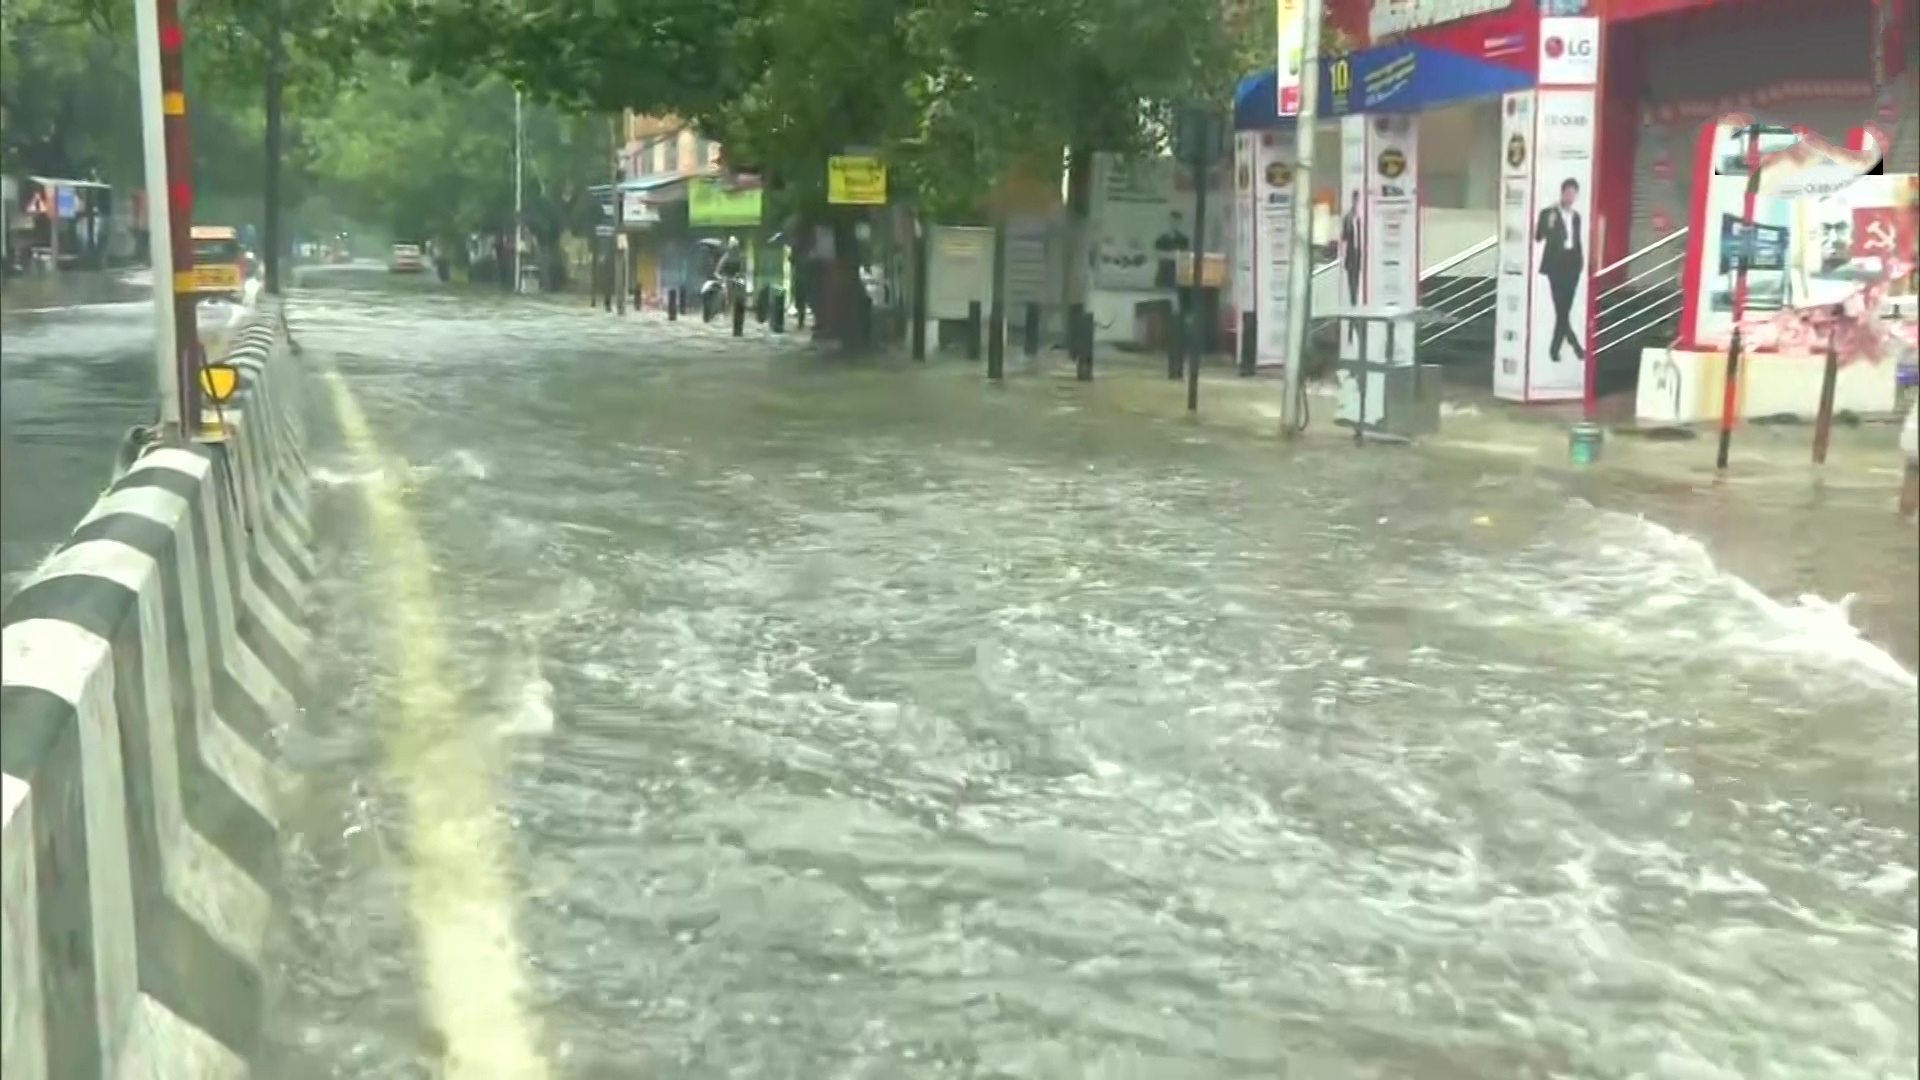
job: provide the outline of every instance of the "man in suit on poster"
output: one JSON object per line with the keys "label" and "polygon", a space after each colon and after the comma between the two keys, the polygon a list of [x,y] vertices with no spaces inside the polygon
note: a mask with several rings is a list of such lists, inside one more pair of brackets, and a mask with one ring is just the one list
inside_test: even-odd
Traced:
{"label": "man in suit on poster", "polygon": [[[1342,216],[1341,231],[1341,243],[1343,268],[1348,287],[1348,307],[1358,308],[1364,253],[1361,220],[1360,192],[1356,190],[1351,193],[1347,212]],[[1357,336],[1359,324],[1353,320],[1346,320],[1346,338],[1351,341]]]}
{"label": "man in suit on poster", "polygon": [[1570,178],[1562,182],[1558,204],[1542,209],[1537,220],[1533,239],[1541,248],[1537,272],[1547,278],[1555,319],[1548,354],[1550,363],[1559,363],[1562,342],[1571,347],[1577,359],[1584,360],[1584,322],[1577,332],[1573,325],[1572,311],[1585,271],[1583,216],[1575,207],[1580,191],[1580,183]]}

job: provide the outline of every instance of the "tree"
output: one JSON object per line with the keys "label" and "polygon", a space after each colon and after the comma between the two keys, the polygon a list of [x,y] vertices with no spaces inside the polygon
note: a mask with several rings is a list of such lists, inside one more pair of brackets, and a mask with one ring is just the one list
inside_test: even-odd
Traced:
{"label": "tree", "polygon": [[[514,94],[506,82],[492,77],[469,87],[435,79],[414,83],[394,64],[362,63],[352,83],[323,111],[304,120],[303,130],[315,186],[328,194],[331,205],[399,240],[435,239],[450,250],[463,251],[468,236],[510,234],[513,208]],[[534,105],[525,110],[526,223],[544,251],[554,254],[562,233],[590,231],[595,211],[587,189],[609,179],[611,136],[605,120]],[[548,280],[561,268],[551,264]]]}

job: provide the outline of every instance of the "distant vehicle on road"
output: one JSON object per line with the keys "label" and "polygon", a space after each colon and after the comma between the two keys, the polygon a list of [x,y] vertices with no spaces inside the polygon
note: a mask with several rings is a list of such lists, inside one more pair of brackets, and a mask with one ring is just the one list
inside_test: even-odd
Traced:
{"label": "distant vehicle on road", "polygon": [[195,225],[190,230],[193,258],[192,282],[194,293],[203,298],[238,299],[247,273],[247,257],[241,246],[235,229],[229,226],[209,226]]}
{"label": "distant vehicle on road", "polygon": [[424,271],[426,266],[421,247],[415,244],[396,243],[392,246],[389,267],[391,273],[419,273]]}

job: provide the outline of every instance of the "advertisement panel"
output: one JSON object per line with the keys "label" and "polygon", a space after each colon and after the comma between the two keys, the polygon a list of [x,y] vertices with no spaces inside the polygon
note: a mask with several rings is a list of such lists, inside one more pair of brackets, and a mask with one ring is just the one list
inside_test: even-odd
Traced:
{"label": "advertisement panel", "polygon": [[[1748,143],[1733,125],[1717,124],[1712,132],[1712,175],[1706,178],[1698,245],[1697,287],[1684,335],[1691,345],[1707,350],[1726,348],[1732,331],[1734,299],[1742,254],[1746,255],[1745,344],[1752,349],[1824,350],[1826,338],[1808,331],[1830,308],[1864,296],[1883,313],[1889,301],[1904,312],[1903,324],[1911,322],[1915,296],[1916,198],[1920,196],[1914,175],[1844,175],[1845,182],[1816,185],[1805,181],[1822,169],[1783,167],[1794,183],[1763,183],[1750,222],[1745,213]],[[1874,350],[1869,335],[1841,339],[1843,364]],[[1777,153],[1793,144],[1797,136],[1772,133],[1760,136],[1759,154]]]}
{"label": "advertisement panel", "polygon": [[1260,137],[1260,170],[1255,179],[1259,218],[1256,239],[1258,263],[1258,294],[1257,301],[1259,340],[1256,352],[1256,364],[1262,366],[1284,365],[1288,357],[1287,329],[1290,309],[1289,296],[1294,218],[1294,201],[1298,194],[1295,165],[1296,159],[1291,137],[1268,131]]}
{"label": "advertisement panel", "polygon": [[[1366,306],[1366,246],[1368,238],[1365,192],[1369,170],[1366,117],[1355,115],[1341,118],[1341,179],[1338,209],[1340,214],[1339,257],[1339,310],[1362,309]],[[1343,320],[1340,329],[1340,360],[1360,360],[1357,324]]]}
{"label": "advertisement panel", "polygon": [[1597,84],[1600,70],[1599,41],[1599,19],[1590,17],[1542,17],[1539,23],[1540,51],[1537,83],[1541,87],[1567,86],[1590,87]]}
{"label": "advertisement panel", "polygon": [[1280,116],[1293,116],[1299,113],[1305,51],[1305,29],[1304,4],[1299,0],[1275,0],[1277,20],[1276,45],[1276,70],[1277,110]]}
{"label": "advertisement panel", "polygon": [[[1374,169],[1370,117],[1352,114],[1341,119],[1341,159],[1339,304],[1342,310],[1366,312],[1372,300],[1370,274],[1377,260],[1369,253],[1376,240],[1367,214],[1374,199],[1369,196]],[[1363,397],[1357,365],[1362,359],[1360,322],[1341,320],[1339,356],[1343,362],[1338,373],[1338,403],[1335,422],[1377,424],[1384,418],[1385,379],[1380,374],[1369,372]]]}
{"label": "advertisement panel", "polygon": [[1256,234],[1258,227],[1258,212],[1254,176],[1260,166],[1258,132],[1235,132],[1233,149],[1234,169],[1234,188],[1232,204],[1233,249],[1232,268],[1232,298],[1235,326],[1239,326],[1239,313],[1257,309]]}
{"label": "advertisement panel", "polygon": [[716,179],[698,178],[688,183],[688,210],[690,226],[697,227],[754,226],[761,224],[762,212],[762,190],[758,187],[733,188]]}
{"label": "advertisement panel", "polygon": [[1499,399],[1526,401],[1532,269],[1534,91],[1523,91],[1503,95],[1498,223],[1499,230],[1495,284],[1494,392]]}
{"label": "advertisement panel", "polygon": [[[1181,277],[1183,264],[1189,264],[1195,208],[1191,169],[1177,165],[1172,157],[1127,157],[1104,153],[1096,155],[1091,214],[1093,232],[1093,286],[1112,291],[1150,292],[1172,290]],[[1232,215],[1221,210],[1228,204],[1231,169],[1224,165],[1211,171],[1204,253],[1223,253],[1228,232],[1226,222]]]}
{"label": "advertisement panel", "polygon": [[1592,305],[1590,254],[1595,248],[1595,228],[1591,206],[1596,145],[1595,92],[1591,89],[1556,88],[1537,90],[1533,172],[1532,297],[1530,306],[1526,400],[1565,400],[1583,397]]}
{"label": "advertisement panel", "polygon": [[[1418,306],[1418,237],[1419,229],[1417,131],[1413,117],[1405,114],[1368,115],[1368,158],[1370,173],[1366,189],[1366,298],[1369,306],[1379,312],[1411,312]],[[1390,356],[1384,327],[1376,327],[1369,337],[1369,361],[1409,366],[1415,362],[1416,334],[1409,332],[1395,333]]]}

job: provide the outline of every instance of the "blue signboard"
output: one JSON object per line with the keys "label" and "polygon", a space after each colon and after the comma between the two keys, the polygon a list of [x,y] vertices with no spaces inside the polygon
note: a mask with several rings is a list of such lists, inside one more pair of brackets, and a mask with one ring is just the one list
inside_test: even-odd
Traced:
{"label": "blue signboard", "polygon": [[[1322,117],[1375,112],[1414,113],[1459,101],[1491,97],[1534,86],[1531,73],[1498,63],[1413,43],[1397,43],[1320,61],[1317,110]],[[1268,130],[1291,125],[1291,119],[1278,116],[1275,72],[1269,68],[1244,78],[1235,91],[1234,122],[1235,130]]]}
{"label": "blue signboard", "polygon": [[69,187],[55,187],[54,192],[55,215],[63,219],[70,219],[76,217],[79,211],[77,191]]}
{"label": "blue signboard", "polygon": [[1786,227],[1747,222],[1730,214],[1723,214],[1719,272],[1723,274],[1734,272],[1743,256],[1750,271],[1781,271],[1785,269],[1789,233]]}

